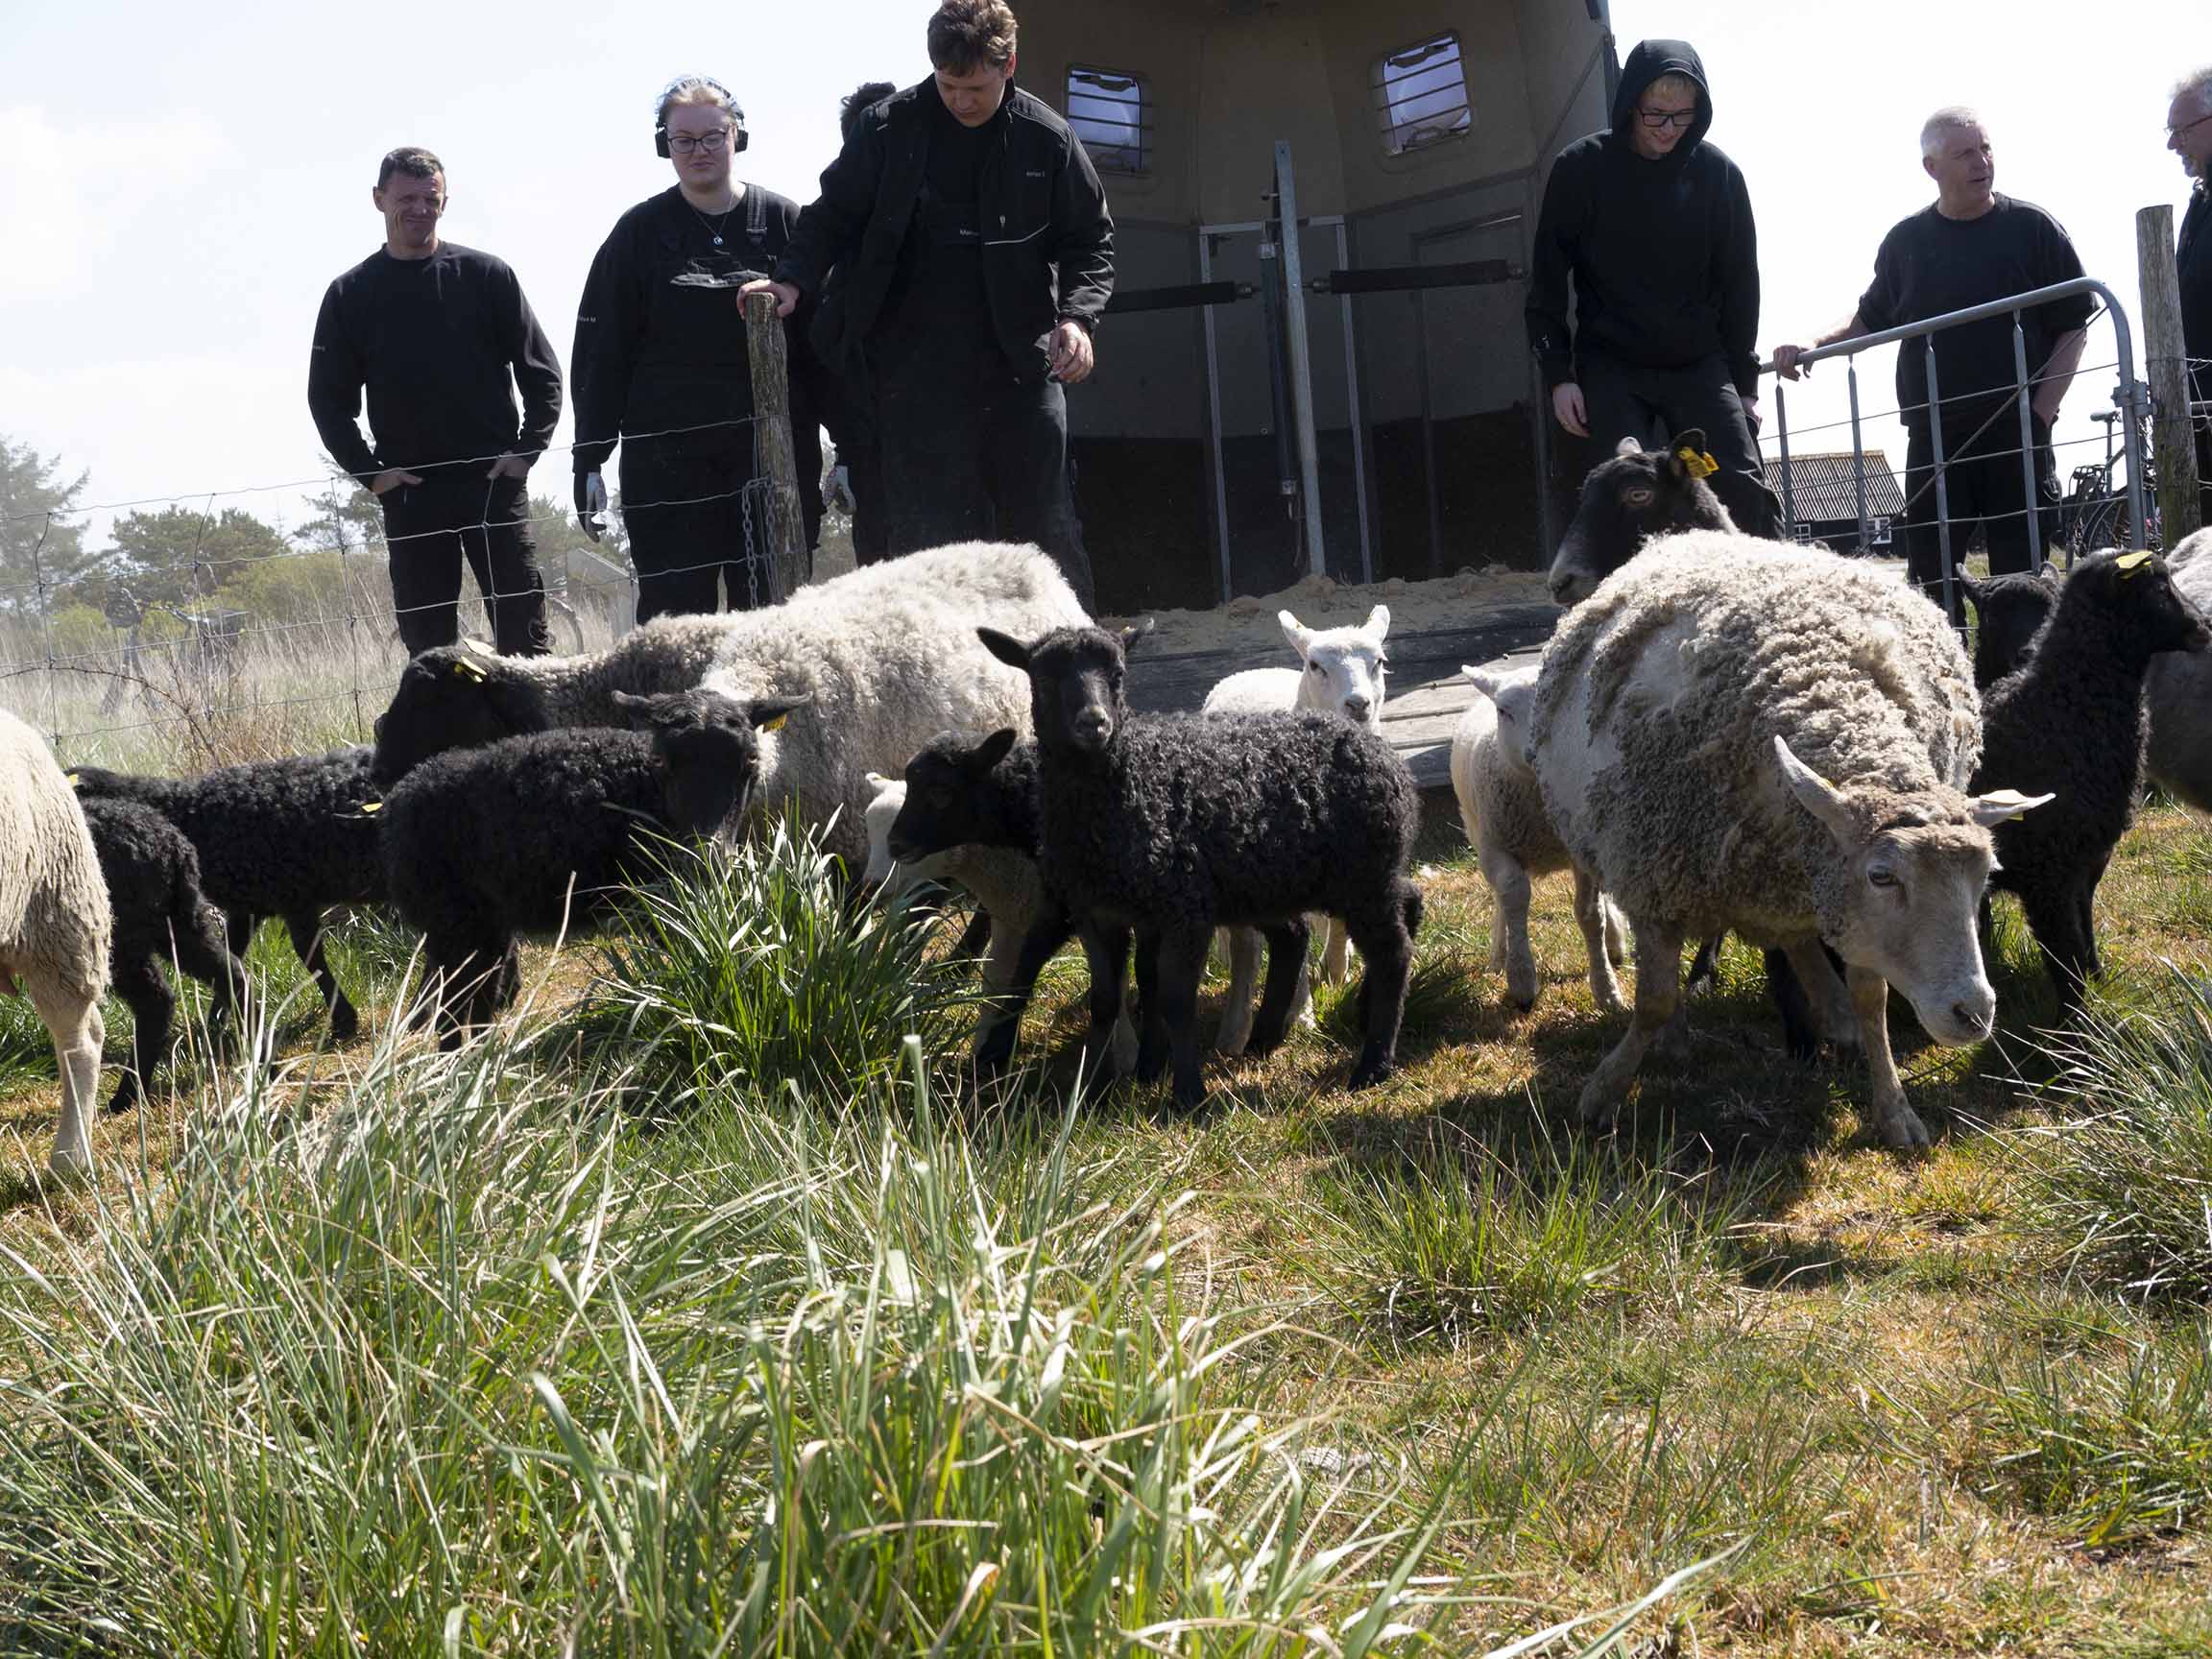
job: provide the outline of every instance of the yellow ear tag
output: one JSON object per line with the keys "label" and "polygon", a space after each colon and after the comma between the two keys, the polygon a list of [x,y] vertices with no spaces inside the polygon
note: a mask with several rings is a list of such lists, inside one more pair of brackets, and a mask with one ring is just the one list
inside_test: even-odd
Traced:
{"label": "yellow ear tag", "polygon": [[1686,446],[1676,451],[1676,455],[1692,477],[1697,479],[1702,479],[1717,473],[1719,469],[1716,460],[1708,453],[1692,449]]}
{"label": "yellow ear tag", "polygon": [[486,679],[486,674],[482,667],[468,658],[456,659],[453,667],[453,673],[458,677],[481,685]]}
{"label": "yellow ear tag", "polygon": [[360,804],[360,811],[365,815],[372,815],[379,811],[384,804],[380,801],[366,801]]}
{"label": "yellow ear tag", "polygon": [[759,731],[771,733],[781,730],[787,722],[788,714],[779,714],[760,727]]}
{"label": "yellow ear tag", "polygon": [[76,772],[65,773],[65,780],[73,789],[81,788],[81,775]]}
{"label": "yellow ear tag", "polygon": [[2122,573],[2123,581],[2139,574],[2154,555],[2147,550],[2138,550],[2118,557],[2114,562],[2116,566]]}

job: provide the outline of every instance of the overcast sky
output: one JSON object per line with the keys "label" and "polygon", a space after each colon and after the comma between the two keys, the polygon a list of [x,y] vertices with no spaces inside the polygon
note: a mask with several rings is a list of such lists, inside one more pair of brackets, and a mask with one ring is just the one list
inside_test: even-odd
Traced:
{"label": "overcast sky", "polygon": [[[698,68],[732,84],[755,136],[740,172],[805,202],[834,147],[836,99],[861,79],[919,80],[926,0],[816,0],[788,8],[609,7],[567,0],[402,9],[0,0],[0,430],[91,474],[90,502],[204,500],[208,493],[318,478],[324,465],[302,399],[306,348],[324,284],[381,241],[369,195],[375,156],[400,141],[434,147],[451,169],[446,235],[509,259],[565,357],[587,263],[618,211],[671,180],[649,143],[653,96],[672,73]],[[1761,345],[1806,336],[1850,310],[1884,229],[1933,195],[1917,162],[1917,127],[1935,106],[1966,101],[1985,110],[1996,141],[1999,187],[2047,206],[2135,313],[2134,209],[2183,199],[2187,182],[2161,143],[2166,86],[2193,61],[2212,57],[2212,12],[2200,0],[2113,0],[2096,9],[2016,0],[1867,0],[1846,7],[1802,0],[1615,0],[1622,51],[1647,34],[1689,37],[1708,62],[1719,110],[1713,136],[1746,171],[1760,223],[1767,306]],[[1843,375],[1835,364],[1792,395],[1793,424],[1840,418]],[[2097,368],[2076,384],[2058,437],[2096,435],[2085,414],[2108,403],[2113,373]],[[296,492],[220,499],[279,518],[298,515]],[[532,476],[535,489],[565,494],[566,468],[554,456]],[[1868,408],[1889,402],[1887,361],[1864,376]],[[2100,324],[2085,362],[2111,363],[2111,333]]]}

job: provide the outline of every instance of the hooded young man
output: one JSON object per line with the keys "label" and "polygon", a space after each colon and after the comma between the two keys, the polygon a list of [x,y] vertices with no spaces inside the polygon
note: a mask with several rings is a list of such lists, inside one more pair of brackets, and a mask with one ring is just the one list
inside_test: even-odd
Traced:
{"label": "hooded young man", "polygon": [[[1657,39],[1638,43],[1623,63],[1609,129],[1581,138],[1557,156],[1547,183],[1538,224],[1526,312],[1529,341],[1542,365],[1554,417],[1565,431],[1594,439],[1601,458],[1627,437],[1654,446],[1681,430],[1701,428],[1719,469],[1709,480],[1742,531],[1766,538],[1780,534],[1780,505],[1767,483],[1756,442],[1760,290],[1754,220],[1743,173],[1707,137],[1714,107],[1701,60],[1687,41]],[[1570,276],[1573,282],[1574,326],[1569,324]]]}

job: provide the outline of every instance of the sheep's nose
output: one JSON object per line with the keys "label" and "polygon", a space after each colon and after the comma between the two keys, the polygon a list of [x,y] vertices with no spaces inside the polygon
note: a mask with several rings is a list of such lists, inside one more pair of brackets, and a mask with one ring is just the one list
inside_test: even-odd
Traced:
{"label": "sheep's nose", "polygon": [[1980,1032],[1984,1029],[1984,1019],[1983,1013],[1960,1000],[1953,1004],[1951,1010],[1953,1017],[1963,1029]]}
{"label": "sheep's nose", "polygon": [[1077,711],[1073,723],[1076,733],[1080,736],[1102,742],[1111,735],[1113,724],[1111,715],[1103,708],[1094,705]]}
{"label": "sheep's nose", "polygon": [[1370,699],[1362,695],[1354,695],[1344,698],[1343,709],[1346,715],[1356,722],[1363,723],[1367,720],[1371,706]]}

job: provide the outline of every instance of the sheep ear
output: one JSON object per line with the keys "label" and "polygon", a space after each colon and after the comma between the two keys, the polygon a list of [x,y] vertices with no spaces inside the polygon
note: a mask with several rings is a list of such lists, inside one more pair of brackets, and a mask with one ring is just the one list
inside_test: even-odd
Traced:
{"label": "sheep ear", "polygon": [[1641,444],[1634,436],[1624,437],[1617,444],[1614,453],[1616,457],[1640,455],[1645,452]]}
{"label": "sheep ear", "polygon": [[633,694],[618,689],[613,692],[613,700],[616,708],[623,711],[633,729],[643,730],[650,725],[660,700],[654,697]]}
{"label": "sheep ear", "polygon": [[1390,613],[1388,606],[1379,604],[1373,608],[1361,629],[1362,633],[1369,635],[1379,641],[1386,636],[1390,621]]}
{"label": "sheep ear", "polygon": [[1983,604],[1983,595],[1980,583],[1975,579],[1961,572],[1954,577],[1960,590],[1965,599],[1979,610]]}
{"label": "sheep ear", "polygon": [[1484,697],[1495,703],[1499,687],[1496,678],[1484,668],[1461,664],[1459,671],[1463,678],[1469,683]]}
{"label": "sheep ear", "polygon": [[456,655],[451,663],[450,671],[453,676],[470,684],[483,685],[488,677],[485,668],[467,654]]}
{"label": "sheep ear", "polygon": [[1005,757],[1015,744],[1018,734],[1014,729],[1004,727],[990,733],[971,752],[968,762],[969,769],[979,774],[988,774]]}
{"label": "sheep ear", "polygon": [[866,771],[863,776],[872,791],[878,795],[895,781],[874,771]]}
{"label": "sheep ear", "polygon": [[1993,828],[2005,821],[2021,819],[2026,811],[2049,803],[2056,798],[2053,793],[2031,797],[2009,789],[1984,793],[1974,801],[1972,810],[1976,823],[1984,829]]}
{"label": "sheep ear", "polygon": [[1291,612],[1286,609],[1278,612],[1278,622],[1289,643],[1302,659],[1308,655],[1313,632],[1302,625]]}
{"label": "sheep ear", "polygon": [[1855,849],[1859,836],[1842,798],[1831,783],[1796,757],[1783,737],[1776,735],[1772,744],[1783,778],[1795,797],[1829,831],[1838,844],[1847,850]]}
{"label": "sheep ear", "polygon": [[2041,564],[2036,573],[2039,580],[2047,584],[2056,585],[2061,580],[2062,573],[2053,561],[2046,559]]}
{"label": "sheep ear", "polygon": [[1029,649],[1010,636],[989,626],[977,626],[977,637],[991,654],[1004,663],[1025,673],[1030,669],[1032,659]]}
{"label": "sheep ear", "polygon": [[808,692],[774,697],[755,698],[745,705],[745,716],[749,724],[763,732],[780,731],[790,712],[812,702],[812,692]]}
{"label": "sheep ear", "polygon": [[1151,635],[1156,627],[1154,619],[1147,617],[1120,631],[1118,638],[1125,656],[1135,648],[1138,643]]}

